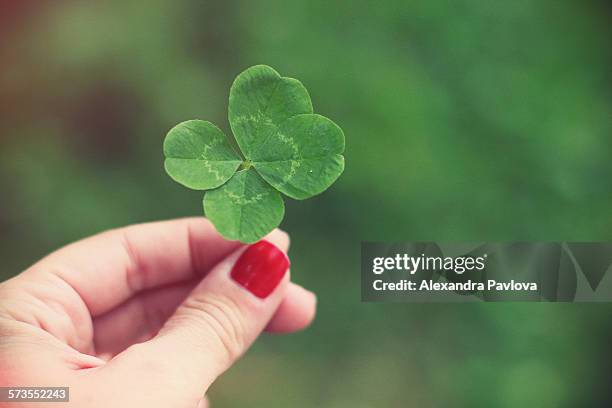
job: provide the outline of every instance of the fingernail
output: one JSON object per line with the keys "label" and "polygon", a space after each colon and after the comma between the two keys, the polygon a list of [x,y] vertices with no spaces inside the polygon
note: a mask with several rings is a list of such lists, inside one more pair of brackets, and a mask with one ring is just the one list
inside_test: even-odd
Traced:
{"label": "fingernail", "polygon": [[267,241],[261,241],[248,247],[240,256],[232,269],[231,274],[232,279],[258,297],[263,299],[267,297],[279,284],[291,264],[285,253],[269,242]]}

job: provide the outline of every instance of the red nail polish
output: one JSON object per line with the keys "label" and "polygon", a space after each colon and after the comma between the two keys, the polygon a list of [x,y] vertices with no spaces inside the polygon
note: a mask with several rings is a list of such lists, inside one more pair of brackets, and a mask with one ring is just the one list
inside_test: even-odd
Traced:
{"label": "red nail polish", "polygon": [[241,255],[236,262],[231,272],[231,277],[237,282],[259,298],[266,298],[278,285],[288,269],[290,264],[286,254],[268,241],[260,241],[248,247]]}

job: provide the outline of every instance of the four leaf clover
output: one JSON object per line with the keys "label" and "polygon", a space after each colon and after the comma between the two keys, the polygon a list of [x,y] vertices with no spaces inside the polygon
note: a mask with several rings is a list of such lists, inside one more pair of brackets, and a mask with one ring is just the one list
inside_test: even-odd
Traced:
{"label": "four leaf clover", "polygon": [[179,124],[170,130],[164,142],[165,168],[170,177],[186,187],[197,190],[207,190],[203,201],[205,214],[224,237],[248,243],[257,241],[280,224],[284,215],[284,203],[281,193],[299,201],[324,192],[344,171],[344,135],[340,127],[326,117],[314,113],[310,97],[305,87],[298,80],[282,76],[269,66],[258,65],[247,69],[237,76],[231,88],[229,99],[229,123],[243,157],[236,153],[221,130],[209,121],[191,120]]}

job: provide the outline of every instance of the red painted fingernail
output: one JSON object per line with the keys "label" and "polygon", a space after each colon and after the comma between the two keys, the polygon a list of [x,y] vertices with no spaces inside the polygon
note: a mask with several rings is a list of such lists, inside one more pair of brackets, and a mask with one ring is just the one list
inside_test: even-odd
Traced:
{"label": "red painted fingernail", "polygon": [[286,254],[268,241],[261,241],[248,247],[241,255],[233,267],[231,273],[231,277],[238,283],[259,298],[266,298],[278,285],[289,268],[290,264],[289,260]]}

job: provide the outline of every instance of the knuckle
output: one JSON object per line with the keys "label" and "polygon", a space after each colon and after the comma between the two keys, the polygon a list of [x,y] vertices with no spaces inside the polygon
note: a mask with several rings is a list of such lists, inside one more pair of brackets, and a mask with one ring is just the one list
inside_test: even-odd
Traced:
{"label": "knuckle", "polygon": [[147,269],[141,260],[130,233],[130,227],[125,227],[117,231],[120,237],[120,243],[128,261],[128,265],[126,268],[126,284],[131,292],[135,293],[147,287]]}
{"label": "knuckle", "polygon": [[212,341],[221,347],[224,362],[229,364],[238,358],[242,353],[246,345],[246,325],[238,304],[232,299],[226,296],[207,294],[203,296],[194,296],[186,300],[180,308],[177,314],[177,318],[186,320],[187,326],[193,328],[205,337],[203,344]]}

